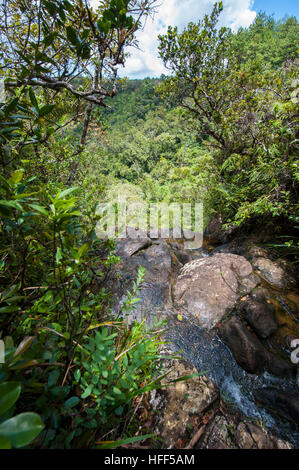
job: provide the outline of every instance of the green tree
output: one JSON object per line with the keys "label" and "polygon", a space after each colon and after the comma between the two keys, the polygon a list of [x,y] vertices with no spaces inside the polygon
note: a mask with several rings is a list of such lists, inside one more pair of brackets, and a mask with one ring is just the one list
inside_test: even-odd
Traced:
{"label": "green tree", "polygon": [[[85,144],[92,111],[94,105],[106,107],[105,99],[116,95],[118,78],[118,67],[125,63],[125,48],[134,44],[136,31],[142,26],[143,19],[152,12],[156,0],[111,0],[101,2],[97,9],[91,8],[88,3],[81,0],[54,0],[50,1],[40,0],[29,1],[23,0],[16,0],[12,2],[2,1],[0,13],[5,20],[0,26],[1,64],[0,71],[6,87],[12,94],[23,94],[28,92],[28,87],[40,90],[53,90],[49,97],[53,99],[58,92],[66,91],[65,100],[70,96],[86,103],[80,143],[81,147]],[[74,163],[67,183],[72,184],[78,165],[78,158]],[[39,100],[31,93],[30,98],[34,109],[39,108]],[[49,104],[45,102],[44,114],[50,110]],[[43,142],[46,136],[42,136],[37,142]],[[78,111],[70,117],[78,118]],[[81,153],[79,147],[77,154]],[[39,114],[40,119],[44,116]]]}
{"label": "green tree", "polygon": [[[167,35],[160,36],[160,54],[165,64],[174,73],[159,86],[162,94],[175,100],[184,108],[189,116],[193,116],[194,126],[206,145],[212,147],[220,176],[219,183],[215,188],[214,203],[227,219],[239,224],[251,217],[264,215],[286,217],[294,221],[297,209],[298,183],[296,152],[298,133],[297,102],[291,98],[296,74],[296,62],[275,71],[270,70],[260,61],[242,61],[235,52],[231,34],[227,29],[216,27],[223,4],[219,3],[214,6],[212,13],[197,24],[191,23],[179,34],[176,28],[169,27]],[[261,26],[258,20],[256,28]]]}
{"label": "green tree", "polygon": [[296,17],[289,17],[279,21],[275,21],[273,17],[260,12],[256,17],[253,23],[247,28],[240,28],[236,34],[231,33],[231,39],[235,53],[239,62],[245,63],[249,61],[256,62],[261,62],[266,66],[274,69],[283,65],[283,63],[294,60],[298,53],[298,45],[299,25]]}

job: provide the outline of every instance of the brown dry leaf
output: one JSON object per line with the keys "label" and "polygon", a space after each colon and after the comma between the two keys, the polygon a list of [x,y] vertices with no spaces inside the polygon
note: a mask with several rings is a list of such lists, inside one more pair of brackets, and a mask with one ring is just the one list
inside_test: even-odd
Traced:
{"label": "brown dry leaf", "polygon": [[214,415],[212,414],[207,413],[204,415],[203,416],[201,420],[203,424],[208,424],[210,422],[211,418]]}
{"label": "brown dry leaf", "polygon": [[188,440],[183,438],[179,438],[176,442],[174,446],[174,448],[176,448],[181,449],[185,447],[188,441]]}
{"label": "brown dry leaf", "polygon": [[200,420],[199,416],[193,416],[191,419],[189,424],[194,427],[198,426],[200,422]]}

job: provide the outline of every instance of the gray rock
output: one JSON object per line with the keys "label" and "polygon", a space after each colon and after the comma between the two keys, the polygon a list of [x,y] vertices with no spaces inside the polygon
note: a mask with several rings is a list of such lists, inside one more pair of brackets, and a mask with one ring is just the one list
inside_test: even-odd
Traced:
{"label": "gray rock", "polygon": [[268,363],[268,352],[260,342],[256,336],[254,336],[238,318],[234,316],[224,323],[221,326],[219,330],[219,336],[228,347],[232,353],[237,363],[245,370],[250,373],[260,374],[264,371]]}
{"label": "gray rock", "polygon": [[174,303],[177,309],[182,309],[193,317],[198,322],[200,326],[210,329],[216,326],[228,312],[232,311],[240,297],[250,292],[258,283],[258,279],[254,275],[250,263],[243,257],[231,254],[217,254],[210,257],[194,260],[186,264],[181,270],[174,288]]}
{"label": "gray rock", "polygon": [[266,430],[255,424],[250,422],[240,422],[235,432],[235,438],[239,448],[244,449],[291,449],[292,445],[288,442],[273,436],[269,434]]}
{"label": "gray rock", "polygon": [[217,415],[213,421],[208,427],[207,431],[198,446],[198,448],[203,449],[232,449],[237,448],[233,438],[234,422],[227,416]]}
{"label": "gray rock", "polygon": [[279,356],[269,352],[268,355],[268,362],[266,368],[267,371],[276,376],[282,377],[286,377],[291,378],[294,374],[294,366],[288,361],[283,359]]}
{"label": "gray rock", "polygon": [[212,423],[210,423],[206,431],[197,448],[204,449],[232,449],[236,448],[243,449],[290,449],[294,447],[287,441],[283,440],[278,437],[271,434],[262,427],[254,423],[248,421],[244,421],[243,417],[231,409],[221,405],[222,412],[216,416]]}
{"label": "gray rock", "polygon": [[258,257],[253,259],[251,263],[256,271],[260,277],[266,281],[270,286],[278,289],[285,290],[290,289],[296,285],[296,280],[292,274],[293,268],[292,266],[282,262],[278,260],[277,261],[273,261],[267,258],[262,257]]}
{"label": "gray rock", "polygon": [[125,227],[126,237],[118,239],[117,242],[116,255],[124,258],[131,257],[139,251],[148,247],[152,245],[151,239],[147,237],[146,233],[140,229],[136,229],[132,227]]}
{"label": "gray rock", "polygon": [[[141,300],[135,306],[134,312],[130,312],[129,319],[136,319],[139,321],[144,317],[148,317],[151,324],[158,312],[162,311],[165,305],[170,299],[170,282],[176,267],[177,271],[182,266],[173,256],[171,249],[164,240],[154,244],[149,244],[147,239],[138,241],[134,241],[130,239],[121,240],[116,253],[121,256],[121,260],[114,268],[111,274],[107,287],[111,289],[113,302],[111,306],[113,314],[116,315],[120,312],[123,304],[127,297],[127,291],[132,289],[132,285],[136,278],[139,266],[143,266],[146,270],[145,281],[138,296]],[[178,262],[178,266],[174,265]]]}
{"label": "gray rock", "polygon": [[267,338],[277,330],[278,326],[274,316],[274,309],[272,305],[267,303],[265,298],[264,302],[257,301],[251,297],[241,304],[243,310],[245,314],[246,319],[256,332],[261,338]]}
{"label": "gray rock", "polygon": [[163,440],[163,448],[175,448],[178,440],[184,440],[189,433],[189,428],[192,428],[194,421],[199,421],[200,416],[217,400],[219,393],[217,389],[207,377],[203,376],[194,377],[187,380],[174,383],[170,382],[186,375],[196,374],[198,371],[183,360],[165,360],[162,364],[166,370],[171,370],[167,377],[163,380],[163,384],[169,385],[166,389],[155,390],[151,392],[149,402],[153,410],[160,410],[156,415],[155,430]]}
{"label": "gray rock", "polygon": [[231,351],[237,363],[245,370],[250,373],[257,374],[267,371],[274,375],[291,377],[293,374],[293,368],[292,364],[268,351],[258,338],[243,324],[237,316],[233,316],[222,324],[219,330],[219,335],[222,340]]}

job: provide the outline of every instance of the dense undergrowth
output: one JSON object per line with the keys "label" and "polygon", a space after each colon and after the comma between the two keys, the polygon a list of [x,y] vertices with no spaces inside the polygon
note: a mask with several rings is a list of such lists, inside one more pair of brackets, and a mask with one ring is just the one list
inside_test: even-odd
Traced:
{"label": "dense undergrowth", "polygon": [[[113,241],[99,241],[95,234],[97,203],[121,190],[149,202],[204,202],[206,222],[214,213],[220,213],[226,225],[269,224],[282,238],[275,242],[293,257],[298,251],[296,228],[298,224],[298,101],[295,95],[297,22],[294,17],[278,23],[262,14],[249,29],[234,33],[216,28],[219,7],[199,25],[190,25],[182,35],[171,29],[161,40],[160,55],[173,71],[172,78],[118,81],[114,69],[122,63],[124,48],[132,42],[144,15],[150,14],[154,2],[106,1],[96,13],[78,1],[42,0],[29,3],[24,1],[2,2],[9,24],[1,24],[1,74],[7,90],[0,109],[0,150],[1,166],[0,193],[0,281],[0,335],[5,348],[5,362],[0,364],[0,447],[72,448],[113,446],[116,440],[129,445],[145,437],[131,414],[143,394],[158,386],[165,373],[161,368],[159,353],[163,324],[150,329],[143,323],[127,324],[126,317],[137,301],[145,273],[141,268],[119,318],[111,318],[109,307],[112,296],[106,288],[107,277],[117,264]],[[130,9],[139,10],[139,21],[130,14]],[[107,102],[113,109],[103,109]]]}

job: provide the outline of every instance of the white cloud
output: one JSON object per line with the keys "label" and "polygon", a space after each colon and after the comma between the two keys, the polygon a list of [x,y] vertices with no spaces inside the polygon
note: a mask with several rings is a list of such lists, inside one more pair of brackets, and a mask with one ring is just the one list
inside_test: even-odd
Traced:
{"label": "white cloud", "polygon": [[[131,78],[156,77],[167,72],[158,56],[158,35],[166,33],[168,25],[177,26],[180,30],[187,25],[190,21],[197,22],[205,13],[210,13],[216,0],[161,0],[161,4],[158,8],[153,20],[149,18],[143,30],[138,32],[137,35],[140,50],[130,49],[131,56],[127,58],[125,68],[119,72],[121,76],[127,76]],[[224,8],[220,18],[221,24],[236,30],[240,27],[247,27],[255,20],[256,12],[252,9],[253,5],[253,0],[223,0]],[[97,0],[93,0],[94,5]]]}

